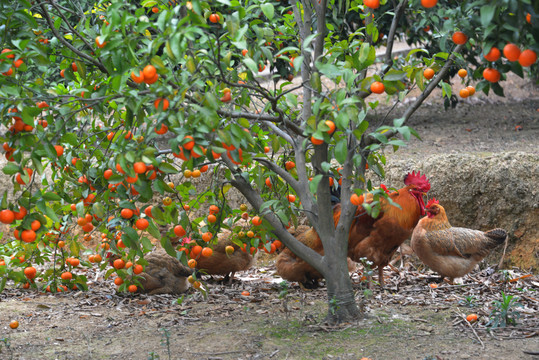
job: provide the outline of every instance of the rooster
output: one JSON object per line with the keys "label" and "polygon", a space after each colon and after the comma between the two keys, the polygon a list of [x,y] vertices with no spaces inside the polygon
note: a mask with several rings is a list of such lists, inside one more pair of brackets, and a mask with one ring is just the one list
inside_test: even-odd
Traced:
{"label": "rooster", "polygon": [[422,262],[441,275],[441,279],[448,277],[451,283],[454,278],[461,277],[470,272],[491,250],[505,242],[507,235],[506,231],[498,228],[486,232],[458,227],[452,227],[447,218],[445,210],[435,198],[427,203],[427,216],[421,219],[413,233],[411,243],[412,248]]}
{"label": "rooster", "polygon": [[[427,178],[419,172],[413,172],[406,175],[404,179],[405,187],[389,194],[389,198],[401,208],[391,205],[386,199],[381,199],[381,208],[379,216],[375,218],[369,216],[363,206],[358,206],[350,229],[348,243],[348,257],[352,260],[358,262],[364,257],[378,267],[380,285],[384,287],[383,270],[397,249],[411,234],[415,226],[424,214],[424,208],[423,195],[430,190],[430,184]],[[320,274],[309,265],[300,259],[292,262],[297,257],[288,250],[279,255],[276,263],[278,272],[283,278],[292,281],[308,282],[317,277],[321,278]],[[297,238],[299,240],[319,253],[323,255],[323,247],[320,239],[315,230],[311,229]],[[334,223],[337,224],[340,218],[341,210],[340,204],[336,204],[333,211]],[[372,196],[366,196],[366,202],[370,204],[373,200]]]}

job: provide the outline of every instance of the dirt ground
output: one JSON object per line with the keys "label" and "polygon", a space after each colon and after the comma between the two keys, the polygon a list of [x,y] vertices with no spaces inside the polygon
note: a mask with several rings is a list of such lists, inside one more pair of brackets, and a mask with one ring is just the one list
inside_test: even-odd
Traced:
{"label": "dirt ground", "polygon": [[[484,359],[539,359],[539,322],[537,316],[539,308],[539,278],[518,269],[500,271],[483,264],[483,270],[474,272],[456,285],[444,284],[433,290],[430,272],[417,264],[412,257],[396,264],[401,274],[386,269],[388,288],[383,292],[375,285],[372,297],[364,298],[364,286],[358,273],[352,276],[358,300],[365,308],[365,319],[335,328],[324,325],[323,318],[327,310],[325,287],[306,293],[293,283],[284,293],[271,258],[260,259],[255,267],[228,286],[207,278],[208,299],[191,290],[181,298],[168,295],[117,295],[113,284],[91,270],[86,275],[92,280],[89,291],[53,295],[9,287],[0,294],[0,359],[340,359]],[[414,140],[392,157],[418,157],[441,152],[492,152],[518,150],[538,154],[539,145],[539,92],[537,86],[526,80],[511,77],[506,98],[476,96],[460,102],[455,109],[444,110],[436,93],[411,119],[410,123],[420,134],[423,141]],[[492,301],[501,299],[502,292],[518,297],[520,317],[516,325],[487,331],[487,324],[493,308]],[[461,317],[471,313],[478,314],[479,321],[470,325]],[[18,329],[9,329],[9,322],[15,319],[21,323]],[[241,296],[243,290],[249,290],[250,296]],[[398,105],[394,111],[402,111]]]}

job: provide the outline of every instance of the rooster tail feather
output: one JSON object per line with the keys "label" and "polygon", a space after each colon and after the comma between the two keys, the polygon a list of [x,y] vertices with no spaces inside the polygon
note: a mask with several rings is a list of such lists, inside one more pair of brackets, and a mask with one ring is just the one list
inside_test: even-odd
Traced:
{"label": "rooster tail feather", "polygon": [[485,235],[496,242],[496,245],[502,244],[506,240],[507,236],[507,232],[503,229],[498,228],[485,232]]}

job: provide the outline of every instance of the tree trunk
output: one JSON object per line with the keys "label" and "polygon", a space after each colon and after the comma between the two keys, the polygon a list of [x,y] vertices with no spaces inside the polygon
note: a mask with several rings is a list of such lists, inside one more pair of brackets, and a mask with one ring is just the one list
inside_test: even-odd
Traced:
{"label": "tree trunk", "polygon": [[362,315],[356,303],[353,289],[348,270],[347,253],[347,240],[344,244],[340,244],[337,239],[329,249],[325,250],[324,261],[329,269],[326,274],[322,274],[325,276],[328,296],[328,313],[325,321],[333,324],[345,322],[352,322],[360,319]]}
{"label": "tree trunk", "polygon": [[362,316],[362,315],[356,303],[351,281],[348,275],[347,262],[344,260],[344,266],[338,266],[340,270],[331,271],[326,278],[326,282],[328,298],[328,313],[326,319],[328,323],[333,324],[358,321]]}

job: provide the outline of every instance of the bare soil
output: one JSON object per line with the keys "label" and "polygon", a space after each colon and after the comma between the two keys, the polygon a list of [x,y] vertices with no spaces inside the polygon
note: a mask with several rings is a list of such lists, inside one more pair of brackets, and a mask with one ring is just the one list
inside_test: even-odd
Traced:
{"label": "bare soil", "polygon": [[[462,279],[462,284],[454,285],[442,284],[436,289],[431,288],[432,274],[411,258],[406,258],[398,273],[386,268],[388,288],[383,292],[375,285],[372,296],[364,297],[365,288],[359,273],[352,275],[358,301],[365,309],[365,319],[333,328],[323,322],[327,310],[325,287],[306,293],[293,283],[284,295],[271,258],[266,257],[258,262],[258,266],[243,274],[230,285],[207,278],[208,298],[191,289],[182,299],[168,295],[119,295],[109,280],[91,270],[86,274],[92,281],[89,292],[71,292],[63,294],[43,294],[10,286],[0,294],[0,359],[354,359],[527,359],[537,359],[539,351],[539,293],[538,276],[520,277],[528,274],[524,270],[514,269],[500,271],[483,264],[484,269]],[[515,77],[504,83],[508,98],[485,98],[480,95],[460,102],[455,109],[444,110],[435,93],[409,122],[420,134],[424,141],[414,140],[407,147],[390,156],[418,157],[441,152],[492,152],[518,150],[538,154],[539,145],[539,92],[534,84]],[[487,331],[494,300],[501,300],[502,292],[516,296],[520,317],[515,325]],[[480,321],[470,325],[461,316],[476,312]],[[9,329],[9,323],[13,318],[20,322],[19,329]],[[250,296],[241,296],[243,290],[249,290]],[[397,106],[395,113],[403,110]]]}

